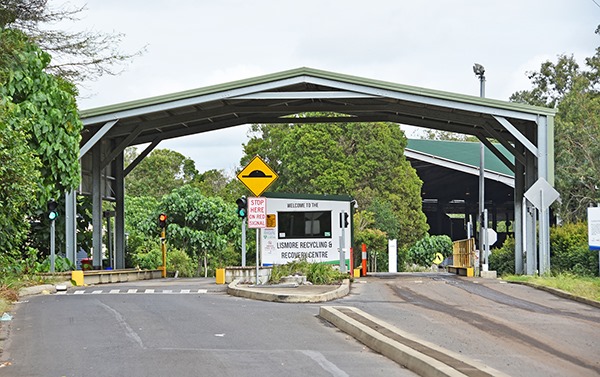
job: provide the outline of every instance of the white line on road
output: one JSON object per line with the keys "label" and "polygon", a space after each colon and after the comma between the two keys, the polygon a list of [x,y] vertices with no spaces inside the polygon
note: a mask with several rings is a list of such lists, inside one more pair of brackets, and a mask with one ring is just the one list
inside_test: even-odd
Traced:
{"label": "white line on road", "polygon": [[84,294],[85,291],[83,290],[77,290],[79,291],[75,291],[74,294]]}
{"label": "white line on road", "polygon": [[110,293],[113,294],[118,293],[116,294],[120,293],[120,289],[114,289],[110,290]]}
{"label": "white line on road", "polygon": [[183,289],[182,288],[181,293],[190,293],[190,289]]}
{"label": "white line on road", "polygon": [[104,291],[100,290],[96,290],[92,291],[92,294],[100,294]]}
{"label": "white line on road", "polygon": [[137,289],[130,289],[126,292],[129,293],[136,293],[137,291]]}
{"label": "white line on road", "polygon": [[103,307],[114,315],[117,321],[125,330],[127,336],[138,344],[142,349],[146,349],[141,339],[137,333],[129,326],[123,317],[118,311],[107,305],[101,302],[97,302]]}
{"label": "white line on road", "polygon": [[153,293],[156,291],[153,289],[147,289],[146,288],[145,293]]}
{"label": "white line on road", "polygon": [[340,369],[334,364],[326,359],[324,355],[317,351],[305,350],[301,350],[302,353],[308,356],[320,365],[323,369],[331,374],[336,377],[350,377],[347,373]]}

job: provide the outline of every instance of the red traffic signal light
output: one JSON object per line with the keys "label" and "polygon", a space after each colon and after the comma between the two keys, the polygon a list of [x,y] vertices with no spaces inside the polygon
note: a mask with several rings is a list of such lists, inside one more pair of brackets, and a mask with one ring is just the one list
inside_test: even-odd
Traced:
{"label": "red traffic signal light", "polygon": [[159,226],[161,228],[166,228],[167,224],[166,225],[167,215],[163,213],[161,213],[158,218]]}

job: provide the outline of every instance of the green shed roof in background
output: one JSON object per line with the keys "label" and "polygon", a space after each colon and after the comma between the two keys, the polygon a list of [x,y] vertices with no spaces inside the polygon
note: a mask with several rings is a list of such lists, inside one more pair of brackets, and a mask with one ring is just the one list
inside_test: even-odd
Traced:
{"label": "green shed roof in background", "polygon": [[[407,148],[418,152],[461,163],[477,167],[479,166],[480,147],[480,143],[476,142],[451,141],[447,141],[420,139],[409,139]],[[513,172],[486,147],[484,161],[486,170],[490,170],[504,175],[514,176]],[[494,144],[498,150],[510,160],[514,162],[514,157],[500,144]]]}

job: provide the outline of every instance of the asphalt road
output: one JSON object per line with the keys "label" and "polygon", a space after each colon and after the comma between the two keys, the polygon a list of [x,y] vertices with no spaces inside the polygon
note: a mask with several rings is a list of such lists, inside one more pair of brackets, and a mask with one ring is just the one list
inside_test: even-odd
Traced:
{"label": "asphalt road", "polygon": [[600,309],[566,299],[526,286],[510,284],[497,280],[474,278],[461,278],[444,274],[428,274],[406,275],[384,276],[362,278],[353,285],[350,295],[335,302],[339,305],[354,306],[424,340],[475,360],[512,376],[600,376]]}
{"label": "asphalt road", "polygon": [[441,273],[369,276],[355,281],[348,296],[325,304],[287,304],[256,301],[229,296],[211,280],[163,280],[88,287],[81,294],[31,296],[17,306],[5,352],[0,356],[0,376],[157,376],[161,375],[192,376],[283,376],[410,376],[414,374],[369,349],[317,317],[321,305],[353,306],[423,340],[512,376],[599,376],[600,370],[600,309],[528,287],[480,278],[463,278]]}
{"label": "asphalt road", "polygon": [[375,376],[415,376],[411,372],[369,349],[317,317],[320,305],[268,303],[228,296],[220,289],[212,290],[213,285],[179,281],[143,282],[87,287],[84,294],[46,295],[28,297],[16,307],[8,341],[0,358],[2,376],[204,376]]}

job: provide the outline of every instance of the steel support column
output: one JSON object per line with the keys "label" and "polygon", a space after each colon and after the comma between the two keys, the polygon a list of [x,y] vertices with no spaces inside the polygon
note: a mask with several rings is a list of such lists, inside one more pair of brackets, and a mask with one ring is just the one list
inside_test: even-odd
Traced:
{"label": "steel support column", "polygon": [[102,231],[103,227],[102,220],[102,194],[101,185],[102,181],[101,172],[101,143],[96,143],[92,149],[92,223],[93,231],[93,260],[92,260],[94,269],[101,269],[102,265]]}
{"label": "steel support column", "polygon": [[[535,275],[538,270],[537,255],[537,235],[536,231],[537,217],[537,212],[534,206],[529,201],[525,200],[526,207],[525,210],[525,230],[526,264],[526,271],[527,275]],[[528,150],[526,150],[525,183],[525,192],[533,185],[537,179],[536,167],[537,157]],[[531,129],[527,131],[528,136],[533,136],[535,130]]]}
{"label": "steel support column", "polygon": [[115,206],[115,235],[116,239],[115,244],[116,252],[115,265],[117,269],[121,269],[125,268],[125,247],[126,243],[125,234],[125,208],[124,171],[124,153],[122,152],[115,158],[115,197],[116,201]]}
{"label": "steel support column", "polygon": [[77,228],[76,225],[76,194],[74,190],[65,193],[65,226],[66,248],[66,255],[67,259],[75,265],[76,263],[77,246],[76,237]]}
{"label": "steel support column", "polygon": [[[550,271],[550,249],[549,228],[550,221],[548,208],[543,208],[539,210],[539,254],[540,276]],[[539,117],[537,124],[537,130],[538,158],[537,160],[538,178],[542,178],[548,181],[548,136],[547,117]]]}
{"label": "steel support column", "polygon": [[[524,224],[523,223],[523,199],[525,181],[524,172],[524,166],[520,163],[516,161],[515,168],[515,179],[514,196],[513,200],[514,204],[514,220],[513,225],[515,241],[515,274],[523,274],[524,270],[524,262],[523,258],[524,254],[523,241]],[[523,152],[523,147],[519,147],[518,148]]]}

